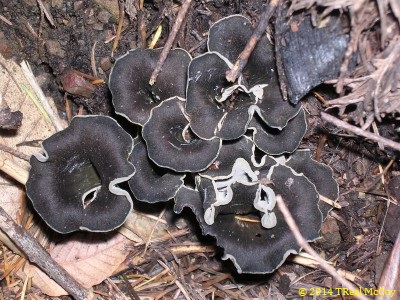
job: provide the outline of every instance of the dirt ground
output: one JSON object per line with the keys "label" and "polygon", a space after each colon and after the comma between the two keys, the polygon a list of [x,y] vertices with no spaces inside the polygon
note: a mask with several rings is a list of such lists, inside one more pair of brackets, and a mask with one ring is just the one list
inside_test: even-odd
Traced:
{"label": "dirt ground", "polygon": [[[163,32],[154,47],[161,47],[165,44],[180,7],[180,1],[159,0],[145,1],[142,11],[137,4],[125,15],[121,37],[117,48],[113,54],[111,50],[119,18],[117,0],[90,0],[76,1],[56,0],[42,1],[44,9],[34,0],[0,0],[0,15],[11,23],[0,19],[0,52],[5,59],[20,62],[24,60],[28,61],[46,96],[54,100],[60,118],[66,120],[77,113],[115,115],[111,106],[111,96],[107,87],[108,75],[114,61],[128,50],[150,42],[160,24]],[[356,284],[376,289],[386,260],[392,248],[399,229],[400,211],[398,206],[400,165],[396,151],[342,130],[322,120],[320,114],[326,107],[319,97],[329,100],[339,98],[350,94],[350,83],[346,87],[346,77],[343,92],[339,95],[331,84],[319,86],[301,101],[307,113],[308,129],[300,147],[311,149],[314,157],[332,168],[340,189],[339,203],[342,208],[333,210],[321,229],[322,239],[311,244],[316,251],[339,269],[345,270],[357,276]],[[237,274],[229,262],[221,260],[221,251],[213,246],[213,239],[187,233],[153,244],[144,257],[137,257],[146,245],[129,246],[129,254],[120,270],[95,287],[99,297],[110,300],[112,294],[129,299],[170,299],[187,297],[171,278],[163,277],[157,264],[160,260],[174,270],[174,276],[183,284],[191,299],[297,299],[299,288],[333,288],[339,285],[333,278],[318,267],[306,267],[288,260],[275,273],[261,276]],[[242,14],[256,24],[265,7],[263,0],[199,0],[193,2],[174,45],[186,49],[194,58],[207,50],[207,33],[210,25],[224,17],[234,14]],[[16,299],[24,291],[26,299],[69,299],[68,296],[52,297],[44,295],[36,285],[23,288],[25,280],[18,272],[22,265],[7,273],[8,263],[16,261],[4,258],[13,254],[3,245],[0,271],[2,292],[0,299]],[[72,69],[81,72],[91,78],[102,79],[87,96],[78,95],[86,88],[81,86],[76,93],[66,93],[69,84],[65,77]],[[370,56],[384,60],[380,46],[382,24],[376,22],[367,30],[362,29],[357,37],[359,46],[368,39]],[[399,142],[397,111],[393,110],[374,123],[380,136]],[[371,111],[358,104],[343,105],[331,113],[360,127],[360,116],[370,115]],[[197,224],[190,224],[190,217],[176,221],[171,209],[166,208],[165,219],[172,222],[168,227],[171,232],[177,230],[184,231],[187,226],[198,232]],[[198,243],[203,250],[192,253],[172,254],[167,251],[168,247],[186,242]],[[395,36],[398,32],[398,23],[386,21],[394,26],[390,34],[386,35],[387,41],[395,40]],[[154,278],[153,283],[145,288],[136,288],[150,278]],[[145,40],[138,29],[141,24],[145,27]],[[165,207],[157,208],[153,214],[157,217]],[[138,209],[149,213],[148,208],[139,205]],[[200,291],[208,291],[200,296]],[[56,240],[65,238],[57,236]]]}

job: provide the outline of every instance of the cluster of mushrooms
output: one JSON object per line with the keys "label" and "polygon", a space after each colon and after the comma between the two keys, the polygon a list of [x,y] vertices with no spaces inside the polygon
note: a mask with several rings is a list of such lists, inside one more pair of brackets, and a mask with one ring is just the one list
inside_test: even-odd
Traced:
{"label": "cluster of mushrooms", "polygon": [[133,200],[155,203],[174,199],[174,212],[179,213],[187,206],[196,216],[203,233],[215,237],[217,245],[225,249],[223,259],[231,259],[239,273],[270,273],[280,266],[289,254],[298,252],[299,248],[282,215],[276,206],[275,195],[281,195],[306,239],[312,241],[318,238],[321,225],[330,207],[319,199],[321,195],[333,200],[338,198],[338,188],[330,168],[311,159],[309,150],[297,150],[307,128],[304,110],[300,105],[295,106],[282,99],[277,78],[273,46],[267,35],[263,37],[254,50],[242,74],[235,83],[228,82],[225,77],[232,64],[244,47],[252,32],[251,22],[243,16],[235,15],[220,20],[209,29],[208,52],[193,59],[183,49],[175,49],[170,52],[156,83],[150,87],[148,82],[162,49],[133,49],[117,60],[110,75],[109,84],[116,113],[140,127],[140,133],[132,138],[133,133],[126,132],[113,118],[105,116],[76,116],[68,128],[43,141],[43,153],[32,157],[30,174],[26,189],[35,209],[52,229],[62,234],[82,230],[105,232],[112,230],[122,225],[133,208]]}

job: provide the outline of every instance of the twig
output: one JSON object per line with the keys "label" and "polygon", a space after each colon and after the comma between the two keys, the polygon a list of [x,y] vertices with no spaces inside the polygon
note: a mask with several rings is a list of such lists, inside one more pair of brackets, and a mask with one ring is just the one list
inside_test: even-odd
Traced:
{"label": "twig", "polygon": [[391,140],[374,134],[370,132],[365,131],[362,129],[358,127],[351,125],[332,116],[326,113],[322,112],[321,111],[321,115],[322,119],[333,124],[338,127],[346,130],[351,132],[355,134],[366,138],[382,144],[398,151],[400,151],[400,144]]}
{"label": "twig", "polygon": [[28,178],[28,171],[17,165],[12,161],[4,156],[0,153],[0,170],[4,172],[22,184],[25,185],[26,182]]}
{"label": "twig", "polygon": [[132,300],[140,300],[140,298],[130,283],[126,275],[122,275],[123,282],[125,283],[125,286],[127,290],[127,292],[129,296]]}
{"label": "twig", "polygon": [[29,161],[30,156],[29,156],[24,153],[6,145],[0,143],[0,150],[6,152],[10,153],[11,154],[14,156],[26,161]]}
{"label": "twig", "polygon": [[174,282],[182,293],[184,295],[185,299],[190,300],[191,298],[188,292],[181,283],[177,280],[174,281]]}
{"label": "twig", "polygon": [[91,60],[90,58],[92,71],[93,76],[97,78],[98,77],[96,67],[95,54],[95,50],[97,42],[98,41],[95,41],[91,49]]}
{"label": "twig", "polygon": [[186,0],[183,4],[178,14],[175,22],[173,26],[170,34],[160,55],[159,59],[153,72],[151,75],[149,83],[150,85],[154,85],[170,50],[178,32],[181,26],[187,12],[191,4],[192,0]]}
{"label": "twig", "polygon": [[[358,287],[354,285],[350,282],[338,274],[336,270],[317,254],[317,253],[307,242],[301,234],[299,229],[292,216],[285,203],[280,195],[276,196],[276,201],[279,209],[282,213],[299,246],[302,248],[316,260],[324,270],[328,273],[344,287],[348,289],[353,291],[358,289]],[[362,295],[358,295],[360,296],[355,296],[356,298],[364,300],[368,300],[368,298]]]}
{"label": "twig", "polygon": [[43,12],[47,19],[53,27],[56,27],[54,20],[52,16],[46,8],[42,1],[41,0],[37,0],[40,10]]}
{"label": "twig", "polygon": [[[306,253],[302,252],[301,252],[297,255],[293,256],[289,256],[288,260],[294,263],[315,269],[319,269],[320,264],[311,256]],[[349,281],[354,282],[359,281],[357,282],[363,281],[361,277],[350,272],[342,269],[337,269],[338,274],[339,274]],[[332,264],[331,262],[327,262],[328,264]]]}
{"label": "twig", "polygon": [[319,197],[321,201],[322,201],[330,205],[335,208],[340,209],[342,208],[340,204],[335,201],[324,196],[320,195]]}
{"label": "twig", "polygon": [[38,84],[31,70],[26,61],[21,62],[21,68],[25,76],[32,88],[35,92],[41,103],[46,112],[49,116],[55,129],[58,131],[60,131],[64,129],[58,117],[54,112],[46,98],[42,90]]}
{"label": "twig", "polygon": [[13,25],[11,21],[10,21],[6,18],[4,16],[0,15],[0,20],[4,21],[6,23],[11,26]]}
{"label": "twig", "polygon": [[230,82],[235,82],[240,75],[242,71],[246,65],[249,57],[260,39],[264,33],[269,23],[270,18],[274,13],[279,3],[279,0],[271,0],[266,9],[263,13],[257,26],[253,32],[243,51],[241,52],[232,69],[227,71],[226,75],[226,79]]}
{"label": "twig", "polygon": [[[397,294],[400,287],[399,281],[400,273],[400,232],[399,232],[391,252],[385,263],[385,267],[382,273],[378,286],[379,288],[383,288],[385,290],[396,290]],[[388,297],[381,295],[375,298],[379,300],[384,300],[389,299]]]}
{"label": "twig", "polygon": [[163,216],[166,210],[166,207],[164,207],[164,208],[159,215],[157,220],[153,227],[154,228],[152,228],[145,245],[145,248],[143,252],[142,256],[144,256],[147,250],[149,245],[151,242],[152,237],[157,226],[158,226],[159,222]]}
{"label": "twig", "polygon": [[37,241],[26,232],[24,228],[16,224],[12,218],[6,213],[2,207],[0,207],[0,229],[7,234],[10,238],[27,256],[29,261],[40,267],[47,275],[54,280],[72,296],[76,299],[94,299],[94,295],[92,291],[84,288],[63,269]]}
{"label": "twig", "polygon": [[136,8],[137,12],[137,18],[138,30],[137,28],[138,34],[138,47],[144,49],[146,48],[146,34],[145,19],[143,7],[143,1],[141,0],[139,4],[138,1],[135,1],[134,4]]}
{"label": "twig", "polygon": [[116,33],[116,36],[113,42],[112,49],[112,54],[113,54],[118,45],[122,29],[123,21],[125,13],[124,8],[124,0],[120,0],[118,1],[119,9],[119,14],[118,25]]}

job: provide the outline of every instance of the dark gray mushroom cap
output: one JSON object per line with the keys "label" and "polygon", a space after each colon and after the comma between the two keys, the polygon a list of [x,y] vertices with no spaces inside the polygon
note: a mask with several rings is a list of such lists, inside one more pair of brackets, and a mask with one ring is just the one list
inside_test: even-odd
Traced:
{"label": "dark gray mushroom cap", "polygon": [[231,173],[233,165],[238,157],[242,158],[246,161],[252,161],[254,154],[254,145],[251,139],[247,136],[243,136],[236,140],[228,141],[224,141],[221,148],[220,152],[216,160],[204,171],[200,173],[201,176],[210,178],[215,179],[223,178],[227,176]]}
{"label": "dark gray mushroom cap", "polygon": [[[208,234],[217,236],[218,244],[225,249],[224,259],[231,259],[234,263],[239,272],[252,273],[268,273],[272,272],[282,264],[289,254],[297,253],[300,249],[283,216],[276,207],[272,211],[276,214],[277,225],[269,229],[264,228],[261,223],[241,221],[234,221],[234,215],[218,215],[214,224]],[[273,189],[274,193],[282,196],[306,240],[313,241],[319,237],[319,232],[322,222],[322,216],[318,206],[318,200],[319,198],[314,186],[306,177],[297,175],[290,168],[280,165],[275,165],[272,171],[268,170],[269,176],[263,177],[265,170],[260,170],[259,180],[267,179],[271,181],[269,187]]]}
{"label": "dark gray mushroom cap", "polygon": [[252,26],[250,21],[245,17],[241,15],[231,15],[220,20],[215,23],[210,27],[209,31],[208,46],[208,50],[218,52],[225,57],[232,63],[234,63],[247,44],[247,42],[252,33]]}
{"label": "dark gray mushroom cap", "polygon": [[175,97],[163,102],[152,110],[150,118],[143,128],[142,134],[145,141],[150,159],[159,166],[171,169],[177,172],[197,172],[205,169],[212,164],[218,155],[221,145],[221,140],[217,138],[212,140],[204,140],[200,139],[192,133],[189,127],[189,123],[184,114],[184,108],[185,100]]}
{"label": "dark gray mushroom cap", "polygon": [[[301,173],[309,179],[315,186],[319,194],[333,201],[337,200],[339,196],[339,188],[337,183],[333,177],[333,173],[332,169],[328,166],[324,164],[320,163],[316,161],[311,158],[311,154],[309,148],[304,150],[299,150],[293,153],[289,158],[285,164],[290,167],[297,172]],[[325,217],[332,208],[329,204],[321,201],[320,205],[320,209]]]}
{"label": "dark gray mushroom cap", "polygon": [[256,146],[264,152],[270,155],[280,155],[284,153],[291,153],[297,149],[307,129],[307,124],[304,111],[302,108],[298,113],[299,114],[289,121],[286,127],[281,130],[267,126],[262,120],[255,115],[249,125],[249,129],[253,129],[253,140]]}
{"label": "dark gray mushroom cap", "polygon": [[[257,103],[258,113],[266,124],[271,127],[281,129],[286,126],[287,122],[294,117],[298,113],[300,106],[293,105],[287,101],[284,101],[280,89],[276,67],[275,58],[274,47],[265,34],[257,44],[249,58],[239,81],[250,90],[261,92],[261,96]],[[234,15],[222,19],[217,22],[210,28],[208,42],[208,47],[210,51],[217,52],[229,60],[233,64],[243,50],[253,31],[250,20],[240,15]]]}
{"label": "dark gray mushroom cap", "polygon": [[206,53],[193,59],[189,65],[187,91],[187,100],[185,109],[190,118],[190,125],[193,131],[200,137],[204,139],[211,139],[215,137],[219,137],[225,140],[230,140],[238,138],[245,133],[252,114],[250,107],[257,101],[246,92],[241,91],[239,87],[231,91],[231,95],[226,95],[227,100],[221,101],[224,92],[234,86],[226,80],[226,72],[229,68],[228,61],[217,53]]}
{"label": "dark gray mushroom cap", "polygon": [[178,190],[182,187],[185,174],[176,173],[167,169],[164,169],[158,166],[148,157],[145,143],[139,138],[137,138],[132,152],[130,156],[129,161],[134,165],[136,172],[129,181],[129,185],[132,192],[136,199],[142,201],[152,203],[167,201],[175,196]]}
{"label": "dark gray mushroom cap", "polygon": [[133,139],[112,118],[103,116],[86,116],[84,117],[75,117],[68,128],[55,134],[43,142],[44,156],[39,154],[30,158],[31,168],[26,186],[27,193],[35,209],[46,223],[54,230],[61,233],[67,233],[79,230],[96,231],[111,231],[124,223],[132,208],[132,201],[127,191],[120,189],[117,184],[127,181],[134,174],[135,169],[127,160],[132,149]]}
{"label": "dark gray mushroom cap", "polygon": [[[299,252],[299,247],[296,241],[279,210],[275,207],[274,194],[281,194],[306,240],[311,241],[317,239],[322,222],[322,215],[318,207],[319,196],[313,184],[304,176],[295,172],[290,168],[277,163],[271,167],[259,169],[257,184],[246,184],[236,181],[230,185],[231,193],[231,201],[225,204],[215,205],[219,200],[213,202],[210,198],[218,198],[216,186],[216,182],[207,178],[198,179],[197,191],[183,187],[177,194],[174,210],[178,213],[182,211],[184,207],[189,207],[195,214],[204,233],[215,237],[218,245],[224,248],[224,259],[231,259],[239,273],[271,273],[282,264],[289,254]],[[215,209],[213,223],[208,220],[210,214],[206,212],[213,204]],[[267,216],[266,220],[262,219]]]}
{"label": "dark gray mushroom cap", "polygon": [[175,49],[171,50],[154,85],[150,87],[149,82],[151,74],[154,69],[162,50],[163,49],[136,49],[130,51],[116,61],[110,74],[109,81],[109,85],[112,95],[112,100],[116,113],[122,115],[133,123],[140,125],[144,125],[149,118],[151,109],[164,100],[175,96],[185,98],[186,80],[187,68],[191,59],[190,55],[185,50],[179,49]]}

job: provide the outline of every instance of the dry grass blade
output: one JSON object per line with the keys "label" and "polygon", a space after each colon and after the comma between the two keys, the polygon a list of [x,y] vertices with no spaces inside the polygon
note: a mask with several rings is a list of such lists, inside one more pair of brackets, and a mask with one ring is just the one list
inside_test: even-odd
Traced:
{"label": "dry grass blade", "polygon": [[112,49],[112,55],[116,49],[118,45],[119,40],[121,35],[123,22],[124,18],[125,12],[124,10],[125,6],[124,0],[118,0],[119,13],[118,24],[117,30],[115,38],[113,42]]}
{"label": "dry grass blade", "polygon": [[32,87],[39,99],[42,105],[46,112],[49,116],[51,120],[53,125],[57,131],[60,131],[64,129],[61,123],[59,118],[53,110],[50,105],[42,90],[36,80],[27,62],[23,61],[21,64],[21,68],[26,78]]}
{"label": "dry grass blade", "polygon": [[0,15],[0,20],[6,23],[11,26],[13,25],[11,21],[10,21],[6,18],[4,16]]}
{"label": "dry grass blade", "polygon": [[52,16],[44,4],[41,0],[37,0],[37,2],[38,2],[41,12],[42,10],[45,15],[47,19],[53,27],[56,27],[55,24],[54,20]]}
{"label": "dry grass blade", "polygon": [[[315,260],[312,256],[308,257],[303,256],[305,255],[299,255],[303,253],[298,253],[300,254],[290,258],[289,257],[289,261],[301,265],[311,268],[316,269],[320,269],[321,267],[319,262]],[[352,273],[345,270],[339,269],[336,272],[348,280],[355,283],[363,281],[362,280],[362,278]],[[331,264],[330,262],[326,262],[327,264]]]}

